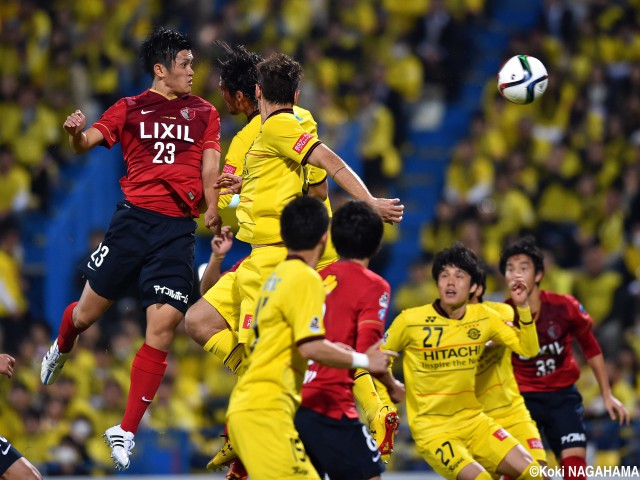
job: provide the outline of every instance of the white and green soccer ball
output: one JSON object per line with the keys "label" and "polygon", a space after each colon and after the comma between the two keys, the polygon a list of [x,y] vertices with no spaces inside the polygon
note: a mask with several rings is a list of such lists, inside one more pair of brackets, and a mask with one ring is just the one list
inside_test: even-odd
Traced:
{"label": "white and green soccer ball", "polygon": [[518,104],[530,104],[542,95],[546,90],[548,83],[548,76],[546,68],[541,61],[534,57],[527,55],[518,55],[511,58],[503,65],[498,74],[498,90],[503,97],[512,102]]}

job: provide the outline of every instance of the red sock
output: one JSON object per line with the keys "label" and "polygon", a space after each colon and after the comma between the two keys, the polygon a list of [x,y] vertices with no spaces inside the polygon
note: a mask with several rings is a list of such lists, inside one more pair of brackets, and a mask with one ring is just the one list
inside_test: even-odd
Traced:
{"label": "red sock", "polygon": [[587,480],[586,471],[586,459],[578,456],[569,456],[561,460],[561,464],[563,471],[563,476],[564,480]]}
{"label": "red sock", "polygon": [[61,323],[59,329],[59,334],[57,338],[57,342],[60,352],[65,353],[70,352],[74,345],[77,337],[86,329],[84,328],[77,328],[73,323],[72,317],[73,311],[78,302],[74,302],[68,305],[63,313]]}
{"label": "red sock", "polygon": [[505,475],[503,475],[502,478],[502,480],[515,480],[515,478]]}
{"label": "red sock", "polygon": [[140,422],[144,414],[154,397],[160,385],[167,366],[166,358],[168,353],[154,348],[145,343],[139,350],[134,359],[131,371],[130,385],[130,389],[124,414],[121,424],[122,429],[136,434]]}

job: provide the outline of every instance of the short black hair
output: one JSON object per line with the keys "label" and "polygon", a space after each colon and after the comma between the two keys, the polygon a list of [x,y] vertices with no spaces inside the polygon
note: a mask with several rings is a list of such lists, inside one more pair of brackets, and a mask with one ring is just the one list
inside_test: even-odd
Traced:
{"label": "short black hair", "polygon": [[[480,261],[477,268],[478,272],[478,276],[477,281],[478,289],[481,289],[482,294],[478,296],[478,302],[481,303],[483,302],[483,297],[486,292],[487,279],[487,275],[486,270],[483,264]],[[476,294],[478,291],[476,289]]]}
{"label": "short black hair", "polygon": [[303,71],[301,65],[296,61],[287,55],[282,53],[273,53],[266,59],[261,62],[257,65],[257,82],[261,87],[263,96],[267,101],[278,105],[291,104],[295,103],[295,95],[302,77]]}
{"label": "short black hair", "polygon": [[379,249],[383,233],[383,222],[380,216],[373,208],[363,201],[348,201],[335,211],[331,223],[331,238],[339,256],[344,259],[367,259],[372,257]]}
{"label": "short black hair", "polygon": [[441,251],[435,255],[432,270],[432,277],[437,284],[439,276],[446,266],[453,266],[467,272],[471,277],[471,283],[477,285],[480,281],[480,274],[478,258],[475,252],[460,242],[455,242],[452,246]]}
{"label": "short black hair", "polygon": [[323,235],[327,232],[329,225],[329,217],[327,209],[323,203],[316,198],[308,196],[302,196],[293,200],[284,208],[280,219],[281,233],[282,238],[287,248],[294,251],[309,250],[315,248],[320,241]]}
{"label": "short black hair", "polygon": [[247,97],[257,103],[255,92],[255,87],[257,83],[257,70],[256,66],[264,59],[256,53],[248,51],[243,45],[237,45],[231,46],[222,41],[216,41],[215,45],[220,48],[224,54],[217,59],[220,77],[231,93],[241,92]]}
{"label": "short black hair", "polygon": [[537,245],[534,236],[526,236],[511,244],[502,251],[500,256],[499,267],[501,274],[504,275],[506,271],[506,265],[510,257],[521,254],[528,256],[534,265],[535,273],[544,272],[544,255],[541,249]]}
{"label": "short black hair", "polygon": [[187,36],[180,32],[162,27],[160,27],[151,33],[141,45],[139,55],[144,71],[154,77],[154,65],[160,64],[171,70],[178,53],[183,50],[191,50],[191,43]]}

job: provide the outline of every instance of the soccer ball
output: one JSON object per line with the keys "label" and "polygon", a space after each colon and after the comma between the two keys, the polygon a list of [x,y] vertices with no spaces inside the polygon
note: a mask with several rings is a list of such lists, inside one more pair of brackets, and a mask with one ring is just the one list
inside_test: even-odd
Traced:
{"label": "soccer ball", "polygon": [[546,90],[548,83],[548,76],[546,68],[541,61],[534,57],[526,55],[518,55],[509,59],[502,67],[498,75],[498,90],[503,97],[512,102],[518,104],[527,104],[531,103],[542,95]]}

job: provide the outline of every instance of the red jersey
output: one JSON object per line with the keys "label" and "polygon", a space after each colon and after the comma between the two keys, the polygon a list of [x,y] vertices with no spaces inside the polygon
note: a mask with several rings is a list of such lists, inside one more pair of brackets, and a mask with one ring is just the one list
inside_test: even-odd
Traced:
{"label": "red jersey", "polygon": [[[324,281],[326,294],[324,323],[328,340],[352,346],[357,352],[363,352],[383,336],[390,296],[390,285],[382,278],[370,270],[355,262],[347,261],[339,261],[326,267],[319,272]],[[338,420],[344,415],[348,418],[359,418],[352,391],[354,370],[338,369],[310,363],[302,388],[302,406]]]}
{"label": "red jersey", "polygon": [[[601,353],[600,347],[592,332],[593,320],[578,301],[574,297],[541,290],[540,294],[541,304],[540,311],[532,314],[535,319],[541,353],[531,359],[512,354],[512,362],[516,379],[521,392],[547,392],[556,391],[573,385],[579,377],[580,371],[572,353],[572,341],[575,337],[587,358],[591,358]],[[515,319],[516,326],[520,321],[516,310]],[[514,304],[509,298],[506,303]]]}
{"label": "red jersey", "polygon": [[117,141],[121,143],[127,174],[119,181],[126,200],[134,205],[170,216],[199,216],[198,204],[203,195],[201,175],[203,150],[208,149],[220,150],[220,118],[216,109],[208,102],[197,96],[189,95],[170,100],[156,91],[150,89],[137,96],[122,98],[107,110],[93,126],[101,132],[105,139],[105,146],[110,149]]}

